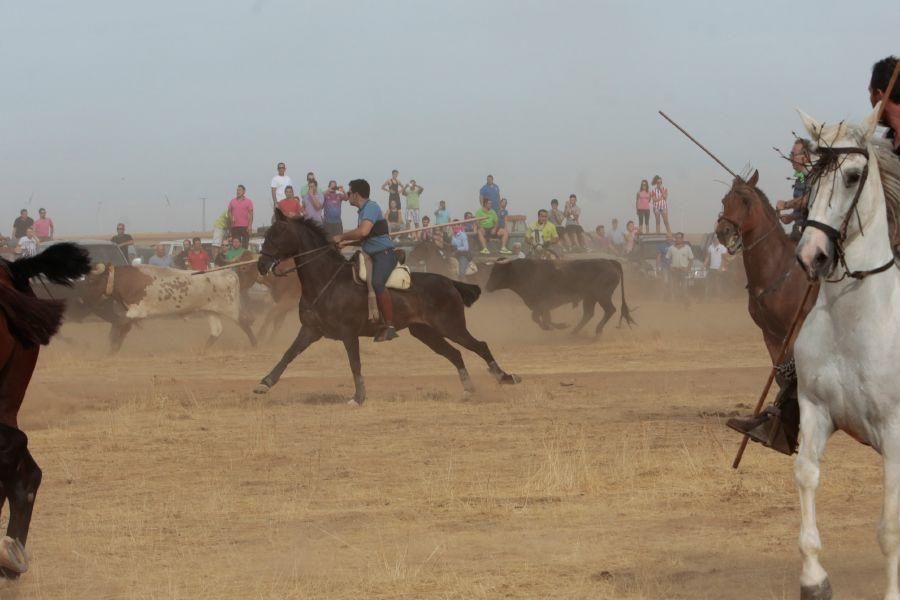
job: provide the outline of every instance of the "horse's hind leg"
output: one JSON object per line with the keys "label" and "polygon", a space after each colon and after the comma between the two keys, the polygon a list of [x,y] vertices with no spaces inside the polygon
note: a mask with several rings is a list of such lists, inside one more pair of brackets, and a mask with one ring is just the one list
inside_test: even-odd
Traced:
{"label": "horse's hind leg", "polygon": [[829,600],[832,596],[830,583],[826,572],[819,562],[818,555],[821,548],[821,542],[815,519],[815,495],[819,480],[819,461],[828,439],[833,431],[833,423],[822,407],[813,404],[801,395],[800,401],[801,409],[800,444],[794,467],[796,483],[799,489],[800,500],[801,526],[799,545],[803,561],[801,576],[801,600]]}
{"label": "horse's hind leg", "polygon": [[500,367],[494,358],[488,346],[485,342],[475,339],[467,329],[463,319],[461,324],[454,327],[450,327],[447,332],[437,331],[450,340],[479,355],[487,364],[490,372],[500,383],[507,384],[512,384],[519,383],[521,380],[518,376],[507,373]]}
{"label": "horse's hind leg", "polygon": [[2,424],[0,428],[0,476],[4,494],[9,501],[10,515],[6,537],[0,539],[0,575],[11,579],[28,570],[28,561],[24,549],[28,534],[36,494],[43,474],[27,450],[27,436],[17,428]]}
{"label": "horse's hind leg", "polygon": [[266,393],[277,383],[287,366],[301,353],[313,343],[321,338],[322,334],[317,330],[306,325],[302,325],[296,338],[280,360],[270,372],[269,374],[264,377],[254,390],[255,393],[262,394]]}
{"label": "horse's hind leg", "polygon": [[248,318],[245,314],[237,319],[237,323],[242,330],[248,338],[252,347],[254,348],[257,347],[257,339],[252,329],[252,318]]}
{"label": "horse's hind leg", "polygon": [[898,585],[898,569],[900,569],[900,443],[896,442],[894,436],[884,435],[885,444],[882,450],[884,465],[884,504],[881,521],[878,532],[878,539],[886,561],[887,580],[888,582],[885,600],[900,600],[900,585]]}
{"label": "horse's hind leg", "polygon": [[470,393],[476,391],[464,363],[461,353],[454,347],[447,342],[436,330],[429,326],[422,324],[409,324],[409,330],[412,335],[430,348],[434,352],[446,358],[457,368],[461,382],[466,393]]}

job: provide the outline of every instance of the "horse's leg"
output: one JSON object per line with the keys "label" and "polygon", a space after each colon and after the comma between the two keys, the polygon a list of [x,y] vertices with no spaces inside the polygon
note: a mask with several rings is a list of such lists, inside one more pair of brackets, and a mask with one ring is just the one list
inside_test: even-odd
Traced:
{"label": "horse's leg", "polygon": [[467,330],[464,318],[458,323],[454,323],[447,327],[445,332],[435,328],[439,334],[477,354],[487,363],[490,372],[500,383],[507,384],[513,384],[518,383],[522,380],[518,376],[507,373],[501,368],[495,360],[486,343],[475,338]]}
{"label": "horse's leg", "polygon": [[220,318],[214,314],[209,314],[207,318],[210,330],[210,336],[207,340],[204,349],[205,350],[209,349],[214,342],[219,338],[223,331],[223,326]]}
{"label": "horse's leg", "polygon": [[571,332],[572,336],[578,334],[583,327],[593,318],[595,311],[595,304],[596,302],[594,298],[589,296],[585,296],[582,302],[583,308],[583,314],[580,321]]}
{"label": "horse's leg", "polygon": [[[262,338],[267,328],[273,321],[273,315],[278,308],[277,305],[272,307],[267,311],[263,321],[257,333],[257,337]],[[275,328],[273,324],[271,333],[266,339],[266,341],[271,341],[272,337],[274,337],[275,332]]]}
{"label": "horse's leg", "polygon": [[612,301],[612,293],[604,300],[600,302],[601,307],[604,311],[604,315],[602,319],[595,329],[595,335],[599,337],[608,321],[613,317],[617,310]]}
{"label": "horse's leg", "polygon": [[888,582],[885,600],[900,600],[900,585],[898,585],[898,568],[900,568],[900,445],[892,435],[884,436],[885,443],[882,451],[884,463],[884,504],[881,521],[878,532],[878,539],[883,553],[886,559],[887,580]]}
{"label": "horse's leg", "polygon": [[239,316],[237,323],[248,338],[253,348],[257,347],[257,339],[252,329],[252,317],[245,313],[245,314]]}
{"label": "horse's leg", "polygon": [[296,338],[280,360],[270,372],[269,374],[264,377],[254,390],[255,393],[262,394],[266,393],[277,383],[287,366],[301,353],[313,343],[321,338],[322,334],[315,329],[302,324],[300,330]]}
{"label": "horse's leg", "polygon": [[361,363],[360,356],[359,339],[356,334],[351,333],[351,337],[345,337],[343,341],[350,365],[354,380],[355,391],[354,398],[347,403],[352,406],[361,406],[364,402],[366,398],[366,392],[364,380],[361,371]]}
{"label": "horse's leg", "polygon": [[833,424],[823,407],[813,404],[801,394],[800,403],[801,410],[800,439],[799,448],[794,467],[796,483],[799,489],[801,518],[801,526],[799,545],[803,561],[801,576],[801,600],[829,600],[832,596],[830,583],[826,572],[819,562],[818,555],[821,548],[821,542],[816,523],[815,508],[815,495],[819,480],[819,461],[828,439],[833,431]]}
{"label": "horse's leg", "polygon": [[24,548],[27,537],[35,496],[41,480],[41,472],[27,450],[27,436],[17,428],[4,424],[0,428],[0,467],[3,490],[9,501],[10,509],[10,516],[6,537],[0,539],[0,573],[5,577],[16,577],[27,570],[28,566]]}
{"label": "horse's leg", "polygon": [[446,358],[457,368],[465,393],[473,393],[475,389],[465,365],[461,354],[458,349],[449,344],[437,331],[428,325],[420,324],[409,324],[409,330],[412,335],[430,348],[434,352]]}

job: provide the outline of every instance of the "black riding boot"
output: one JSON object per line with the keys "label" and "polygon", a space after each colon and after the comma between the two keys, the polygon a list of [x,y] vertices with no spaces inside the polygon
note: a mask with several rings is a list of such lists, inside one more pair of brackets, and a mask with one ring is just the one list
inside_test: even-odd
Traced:
{"label": "black riding boot", "polygon": [[797,449],[799,430],[799,408],[797,392],[797,379],[793,378],[785,383],[781,388],[774,403],[757,416],[742,418],[731,418],[725,423],[728,427],[748,436],[752,440],[787,455],[792,455]]}

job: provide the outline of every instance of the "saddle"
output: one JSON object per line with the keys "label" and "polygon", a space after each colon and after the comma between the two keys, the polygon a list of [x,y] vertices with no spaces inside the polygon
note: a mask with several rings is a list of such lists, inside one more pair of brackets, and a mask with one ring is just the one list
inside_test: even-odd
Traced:
{"label": "saddle", "polygon": [[[402,250],[395,250],[399,262],[387,280],[386,286],[388,289],[403,290],[408,290],[411,285],[411,275],[409,267],[405,265],[405,252]],[[370,260],[363,252],[358,251],[351,260],[353,265],[354,280],[361,285],[368,283],[368,272]]]}

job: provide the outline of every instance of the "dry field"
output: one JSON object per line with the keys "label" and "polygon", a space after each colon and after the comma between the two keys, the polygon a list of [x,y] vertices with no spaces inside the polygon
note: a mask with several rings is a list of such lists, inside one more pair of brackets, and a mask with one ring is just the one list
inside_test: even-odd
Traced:
{"label": "dry field", "polygon": [[[295,332],[295,321],[262,349],[251,350],[234,326],[207,355],[199,353],[206,334],[205,321],[147,323],[130,335],[120,356],[106,357],[106,325],[72,323],[42,356],[20,420],[44,474],[28,544],[33,567],[20,581],[0,583],[0,598],[755,598],[796,598],[799,558],[796,543],[799,519],[790,459],[751,445],[740,472],[729,467],[740,438],[723,426],[724,417],[750,407],[767,373],[764,346],[741,303],[695,305],[688,309],[652,303],[629,290],[639,326],[631,330],[609,328],[603,341],[538,331],[517,299],[501,294],[484,298],[469,311],[473,332],[489,342],[502,365],[525,378],[521,386],[499,389],[473,354],[466,357],[480,392],[465,401],[452,367],[406,335],[386,347],[363,343],[363,361],[371,398],[362,410],[343,405],[353,386],[341,345],[323,341],[299,358],[269,396],[253,396],[250,389],[282,353]],[[875,454],[838,434],[826,453],[819,504],[825,563],[839,598],[878,597],[884,583],[875,536],[881,493],[880,462]],[[574,323],[574,315],[563,309],[556,315]]]}

